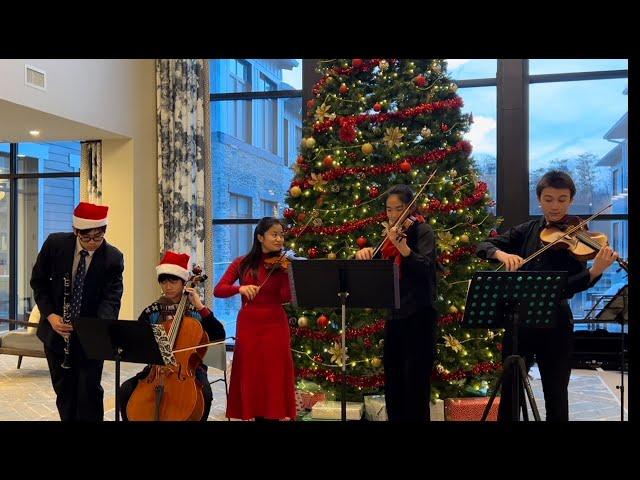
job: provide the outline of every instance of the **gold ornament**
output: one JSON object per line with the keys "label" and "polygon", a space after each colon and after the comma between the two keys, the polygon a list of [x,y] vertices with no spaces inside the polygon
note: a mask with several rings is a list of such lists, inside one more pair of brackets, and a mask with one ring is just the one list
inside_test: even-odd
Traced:
{"label": "gold ornament", "polygon": [[431,130],[425,126],[425,127],[422,128],[421,132],[421,136],[424,138],[429,138],[431,135]]}
{"label": "gold ornament", "polygon": [[324,187],[328,182],[324,180],[321,174],[319,174],[311,173],[311,178],[312,179],[307,182],[314,187],[314,190],[322,192],[323,190],[324,192]]}
{"label": "gold ornament", "polygon": [[458,312],[458,308],[454,305],[451,305],[449,308],[449,312],[453,314],[457,313]]}
{"label": "gold ornament", "polygon": [[367,155],[371,154],[374,150],[374,148],[372,144],[370,143],[366,143],[362,145],[361,149],[363,154]]}
{"label": "gold ornament", "polygon": [[450,232],[438,232],[438,247],[441,251],[445,251],[449,252],[452,251],[455,246],[456,242],[455,238],[453,236]]}
{"label": "gold ornament", "polygon": [[290,195],[295,198],[299,197],[302,193],[302,190],[297,186],[292,186],[290,190]]}
{"label": "gold ornament", "polygon": [[333,113],[328,113],[331,108],[330,104],[328,107],[324,102],[322,105],[318,106],[315,112],[315,119],[320,122],[324,121],[325,118],[329,118],[327,119],[332,120],[337,116]]}
{"label": "gold ornament", "polygon": [[401,140],[404,135],[403,135],[398,127],[391,128],[387,128],[385,135],[383,138],[383,142],[387,145],[388,148],[392,148],[395,146],[400,146]]}
{"label": "gold ornament", "polygon": [[331,252],[327,254],[327,258],[330,260],[335,260],[337,257],[335,253]]}
{"label": "gold ornament", "polygon": [[307,328],[309,325],[309,318],[305,316],[302,316],[298,318],[298,326],[302,328]]}
{"label": "gold ornament", "polygon": [[456,93],[456,92],[458,88],[456,84],[451,84],[450,89],[451,92]]}
{"label": "gold ornament", "polygon": [[385,60],[381,60],[379,63],[380,70],[384,72],[385,71],[389,68],[389,63]]}
{"label": "gold ornament", "polygon": [[312,137],[308,137],[305,141],[304,143],[306,148],[310,149],[315,147],[316,143],[316,140]]}
{"label": "gold ornament", "polygon": [[464,234],[460,236],[460,241],[463,243],[469,243],[470,240],[468,235],[466,234]]}
{"label": "gold ornament", "polygon": [[341,367],[343,363],[347,361],[349,357],[346,353],[347,348],[345,346],[344,350],[338,342],[334,342],[333,346],[327,351],[332,355],[331,362],[335,363]]}
{"label": "gold ornament", "polygon": [[461,342],[451,335],[449,334],[448,334],[444,336],[443,337],[445,341],[445,345],[447,348],[451,348],[455,353],[457,353],[463,350],[463,346],[462,346]]}
{"label": "gold ornament", "polygon": [[456,170],[455,169],[451,169],[449,172],[451,178],[455,178],[457,175],[458,174]]}
{"label": "gold ornament", "polygon": [[378,368],[382,365],[382,361],[380,358],[376,357],[375,357],[371,359],[371,364],[374,368]]}

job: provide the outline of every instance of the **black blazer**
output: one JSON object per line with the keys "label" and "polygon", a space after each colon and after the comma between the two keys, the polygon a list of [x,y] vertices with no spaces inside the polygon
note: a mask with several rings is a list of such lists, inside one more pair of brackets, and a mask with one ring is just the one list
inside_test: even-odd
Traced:
{"label": "black blazer", "polygon": [[[401,306],[400,310],[393,310],[392,315],[396,318],[403,318],[414,314],[421,310],[430,309],[435,311],[436,293],[436,248],[434,231],[427,222],[413,224],[407,232],[407,245],[413,250],[410,255],[401,259],[401,276],[399,281]],[[381,257],[380,252],[376,257]]]}
{"label": "black blazer", "polygon": [[[73,259],[76,245],[76,236],[72,233],[53,233],[46,239],[37,257],[32,273],[30,284],[33,290],[35,302],[41,313],[41,320],[38,326],[37,335],[48,348],[62,353],[64,344],[62,337],[54,331],[47,319],[49,314],[54,313],[62,316],[64,290],[63,279],[66,272],[72,278]],[[80,316],[107,319],[118,319],[123,289],[122,275],[124,268],[123,254],[115,247],[108,244],[105,240],[93,255],[84,282]]]}

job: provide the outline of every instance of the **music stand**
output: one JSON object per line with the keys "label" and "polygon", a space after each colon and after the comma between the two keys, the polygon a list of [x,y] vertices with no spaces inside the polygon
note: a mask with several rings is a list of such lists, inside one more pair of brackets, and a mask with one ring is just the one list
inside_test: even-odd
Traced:
{"label": "music stand", "polygon": [[[350,308],[400,308],[400,300],[398,266],[391,260],[372,260],[368,261],[352,260],[312,260],[290,262],[289,279],[292,295],[292,306],[304,308],[334,308],[341,307],[342,329],[341,341],[343,353],[346,357],[346,317],[347,299]],[[346,422],[346,359],[342,358],[342,385],[341,420]]]}
{"label": "music stand", "polygon": [[521,406],[524,420],[529,420],[525,399],[520,405],[521,391],[525,391],[536,421],[541,421],[528,378],[524,359],[518,353],[518,329],[521,325],[534,328],[549,328],[555,326],[558,302],[562,298],[567,279],[567,272],[525,271],[509,272],[481,271],[474,273],[467,294],[462,325],[469,328],[501,328],[512,327],[512,352],[504,361],[501,375],[493,390],[491,397],[483,413],[482,421],[486,420],[497,393],[502,387],[507,374],[512,375],[512,420],[519,421]]}
{"label": "music stand", "polygon": [[79,341],[87,357],[96,360],[115,360],[115,422],[120,420],[119,394],[120,390],[120,362],[124,361],[132,363],[164,365],[171,362],[171,356],[167,356],[166,347],[161,339],[157,339],[158,329],[154,329],[154,325],[136,321],[124,320],[108,320],[86,317],[81,317],[74,321],[73,326]]}
{"label": "music stand", "polygon": [[[620,338],[621,346],[620,354],[621,358],[620,373],[621,371],[621,384],[615,388],[620,389],[621,399],[620,403],[621,407],[621,421],[624,421],[624,376],[625,356],[624,325],[628,323],[628,285],[625,285],[614,295],[610,297],[607,303],[599,312],[595,317],[595,323],[619,323],[621,330]],[[597,303],[589,313],[587,317],[591,314]]]}

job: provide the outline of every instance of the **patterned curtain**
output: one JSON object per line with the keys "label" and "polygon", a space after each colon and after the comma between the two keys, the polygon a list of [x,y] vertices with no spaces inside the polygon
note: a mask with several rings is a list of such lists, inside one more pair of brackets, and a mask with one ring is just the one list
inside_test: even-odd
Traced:
{"label": "patterned curtain", "polygon": [[205,261],[206,239],[207,226],[211,224],[211,208],[205,204],[206,185],[205,178],[205,166],[209,158],[205,142],[205,115],[204,104],[209,101],[205,85],[206,66],[204,60],[197,59],[156,60],[157,103],[158,173],[160,254],[167,250],[190,254],[192,262],[205,268],[207,274],[212,275]]}
{"label": "patterned curtain", "polygon": [[87,141],[81,143],[81,155],[80,182],[81,186],[86,186],[86,188],[81,187],[80,191],[81,201],[84,201],[96,204],[102,204],[102,145],[101,141]]}

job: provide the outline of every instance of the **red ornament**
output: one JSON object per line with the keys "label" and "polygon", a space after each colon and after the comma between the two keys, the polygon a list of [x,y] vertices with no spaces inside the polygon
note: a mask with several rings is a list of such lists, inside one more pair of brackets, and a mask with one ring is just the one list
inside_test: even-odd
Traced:
{"label": "red ornament", "polygon": [[339,88],[339,92],[342,94],[346,94],[349,90],[349,88],[344,82]]}
{"label": "red ornament", "polygon": [[499,236],[497,231],[494,229],[493,228],[490,232],[490,237],[493,238]]}
{"label": "red ornament", "polygon": [[349,143],[353,143],[357,136],[357,134],[353,123],[344,123],[342,127],[340,128],[339,132],[339,136],[342,141]]}
{"label": "red ornament", "polygon": [[422,75],[420,75],[415,78],[415,84],[419,87],[424,87],[424,86],[426,82],[426,78]]}
{"label": "red ornament", "polygon": [[319,255],[319,251],[317,247],[312,247],[308,249],[308,252],[309,258],[313,259],[318,257],[317,256]]}
{"label": "red ornament", "polygon": [[323,314],[319,318],[318,316],[317,323],[319,327],[325,328],[328,326],[329,322],[329,320],[327,316]]}
{"label": "red ornament", "polygon": [[441,125],[441,130],[442,132],[446,132],[448,131],[450,127],[447,124],[443,123]]}
{"label": "red ornament", "polygon": [[408,173],[411,169],[411,164],[406,160],[404,160],[400,165],[401,170],[405,173]]}
{"label": "red ornament", "polygon": [[296,160],[296,163],[299,165],[303,165],[305,162],[305,160],[303,156],[298,156]]}
{"label": "red ornament", "polygon": [[323,164],[327,167],[331,167],[333,165],[334,161],[333,157],[330,155],[326,155],[323,160]]}
{"label": "red ornament", "polygon": [[383,106],[379,103],[375,103],[373,106],[374,111],[378,112],[381,111],[382,107]]}
{"label": "red ornament", "polygon": [[362,236],[357,239],[357,243],[360,248],[364,248],[368,243],[368,240],[364,237]]}
{"label": "red ornament", "polygon": [[317,363],[323,363],[323,358],[322,356],[318,354],[313,357],[313,360]]}
{"label": "red ornament", "polygon": [[361,59],[353,59],[352,62],[352,66],[356,68],[360,68],[363,64],[363,60]]}
{"label": "red ornament", "polygon": [[285,208],[283,214],[285,218],[290,219],[294,217],[296,213],[294,209],[290,208]]}
{"label": "red ornament", "polygon": [[312,109],[314,108],[316,104],[316,100],[315,99],[311,99],[307,101],[307,105],[306,103],[308,109]]}
{"label": "red ornament", "polygon": [[369,190],[369,194],[371,198],[375,198],[378,197],[379,193],[379,191],[377,187],[371,187]]}

